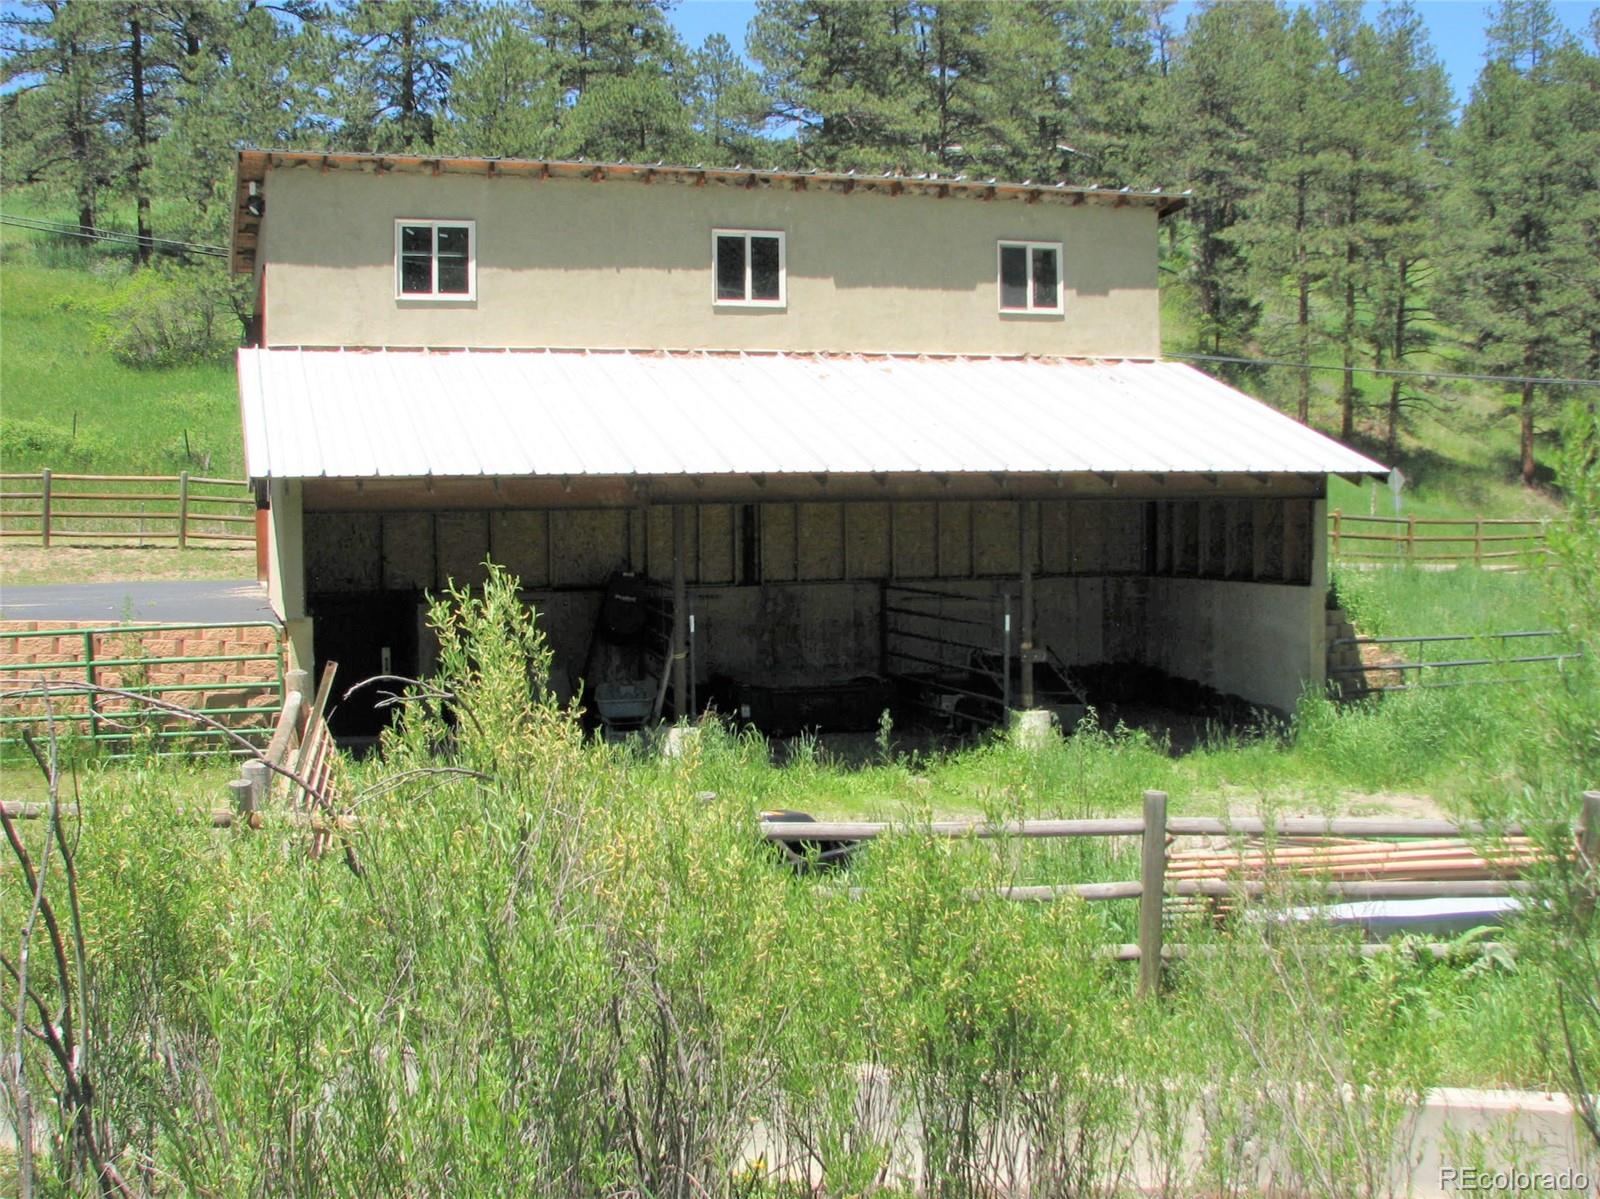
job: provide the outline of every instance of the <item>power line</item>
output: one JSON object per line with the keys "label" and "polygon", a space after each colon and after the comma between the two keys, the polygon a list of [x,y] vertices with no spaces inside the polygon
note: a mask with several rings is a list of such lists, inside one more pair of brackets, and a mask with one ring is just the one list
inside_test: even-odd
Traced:
{"label": "power line", "polygon": [[1481,374],[1398,369],[1311,363],[1217,355],[1170,353],[1163,357],[1190,361],[1224,363],[1258,366],[1343,372],[1347,369],[1353,372],[1386,376],[1471,381],[1542,384],[1556,386],[1600,387],[1600,379]]}
{"label": "power line", "polygon": [[26,229],[123,245],[136,246],[147,243],[153,248],[169,252],[191,253],[206,256],[227,258],[231,252],[225,247],[152,237],[142,239],[139,235],[79,225],[71,225],[35,218],[0,215],[0,223]]}

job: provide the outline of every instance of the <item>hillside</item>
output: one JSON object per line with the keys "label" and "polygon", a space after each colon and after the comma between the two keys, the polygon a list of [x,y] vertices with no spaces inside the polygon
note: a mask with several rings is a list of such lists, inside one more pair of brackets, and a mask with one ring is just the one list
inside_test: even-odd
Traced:
{"label": "hillside", "polygon": [[63,241],[10,227],[0,227],[0,461],[6,471],[52,470],[103,473],[174,473],[184,468],[226,478],[240,475],[243,469],[234,367],[225,354],[205,364],[162,368],[140,368],[119,363],[105,344],[106,330],[119,319],[119,309],[132,284],[125,254]]}

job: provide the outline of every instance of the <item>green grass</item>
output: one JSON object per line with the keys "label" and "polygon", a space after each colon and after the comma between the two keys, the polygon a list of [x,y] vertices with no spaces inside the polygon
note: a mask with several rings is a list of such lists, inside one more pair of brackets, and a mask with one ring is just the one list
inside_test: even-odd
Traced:
{"label": "green grass", "polygon": [[[118,363],[101,343],[102,330],[113,321],[132,269],[125,253],[11,227],[0,227],[0,393],[5,397],[0,422],[3,470],[15,472],[50,468],[58,472],[171,474],[186,469],[219,477],[239,477],[243,469],[235,368],[227,357],[208,364],[145,370]],[[47,211],[10,192],[3,199],[4,210],[46,216]]]}
{"label": "green grass", "polygon": [[[996,744],[922,763],[893,758],[847,777],[803,751],[777,769],[756,742],[709,729],[672,761],[643,746],[586,742],[572,719],[527,686],[550,662],[509,584],[494,581],[447,621],[439,682],[456,697],[451,725],[422,705],[373,759],[338,763],[339,787],[361,821],[322,858],[309,858],[307,829],[273,813],[261,829],[216,833],[178,810],[198,776],[138,762],[87,780],[76,850],[85,939],[98,1005],[91,1065],[100,1110],[130,1168],[136,1151],[183,1193],[669,1195],[686,1176],[714,1199],[789,1199],[800,1192],[754,1173],[746,1155],[753,1120],[812,1151],[822,1195],[880,1193],[890,1158],[921,1164],[886,1193],[993,1194],[981,1130],[1007,1127],[1059,1152],[1031,1160],[1032,1176],[1110,1183],[1137,1151],[1174,1169],[1174,1194],[1250,1194],[1257,1176],[1230,1153],[1238,1137],[1293,1146],[1273,1184],[1287,1194],[1379,1194],[1396,1157],[1395,1131],[1421,1091],[1444,1084],[1560,1087],[1564,1064],[1549,1042],[1557,947],[1550,921],[1507,930],[1517,961],[1436,960],[1402,951],[1369,961],[1334,950],[1341,936],[1315,923],[1262,925],[1175,913],[1171,938],[1215,949],[1167,969],[1159,1002],[1135,998],[1133,967],[1106,961],[1100,947],[1132,939],[1133,902],[1012,904],[992,894],[1002,884],[1133,877],[1133,846],[1096,841],[1054,847],[888,835],[842,874],[793,875],[755,834],[756,811],[839,781],[858,798],[899,786],[912,814],[962,794],[991,816],[1125,812],[1145,784],[1235,781],[1251,804],[1288,770],[1333,784],[1426,772],[1428,756],[1515,766],[1504,740],[1539,728],[1536,707],[1491,696],[1419,696],[1359,709],[1307,706],[1290,742],[1216,746],[1183,767],[1142,737],[1085,732],[1040,754]],[[875,1114],[859,1104],[864,1068],[879,1070],[916,1120]],[[1511,779],[1499,788],[1539,819],[1568,802]],[[0,874],[0,919],[17,928],[32,894]],[[40,940],[38,984],[50,1004],[59,984]],[[1175,1151],[1185,1129],[1200,1139],[1201,1164]],[[29,1042],[36,1080],[52,1068]]]}

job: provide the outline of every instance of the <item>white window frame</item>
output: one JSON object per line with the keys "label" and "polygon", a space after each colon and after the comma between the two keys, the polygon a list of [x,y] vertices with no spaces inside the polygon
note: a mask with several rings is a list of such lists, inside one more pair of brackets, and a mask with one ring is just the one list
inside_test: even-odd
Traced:
{"label": "white window frame", "polygon": [[[397,218],[394,223],[394,276],[395,298],[398,302],[425,303],[468,303],[476,301],[476,229],[474,220],[442,218]],[[466,228],[468,237],[467,268],[467,291],[463,293],[439,293],[438,288],[437,228],[442,227]],[[402,236],[405,227],[427,226],[434,230],[431,269],[432,290],[428,292],[407,292],[403,290]]]}
{"label": "white window frame", "polygon": [[[787,259],[786,234],[781,230],[733,228],[713,228],[711,239],[711,274],[713,306],[719,308],[740,308],[785,309],[787,304]],[[750,239],[755,237],[774,238],[778,241],[778,297],[774,299],[750,299],[752,285]],[[742,237],[745,242],[744,269],[744,293],[746,298],[740,299],[719,298],[718,292],[717,245],[720,237]]]}
{"label": "white window frame", "polygon": [[[1057,316],[1064,315],[1064,286],[1062,242],[1056,241],[1002,240],[997,243],[996,256],[996,285],[997,311],[1003,315],[1028,315]],[[1008,307],[1004,305],[1004,292],[1002,268],[1003,251],[1008,248],[1023,248],[1026,254],[1028,304],[1024,307]],[[1056,304],[1052,307],[1042,307],[1033,305],[1034,285],[1034,250],[1049,249],[1056,257]]]}

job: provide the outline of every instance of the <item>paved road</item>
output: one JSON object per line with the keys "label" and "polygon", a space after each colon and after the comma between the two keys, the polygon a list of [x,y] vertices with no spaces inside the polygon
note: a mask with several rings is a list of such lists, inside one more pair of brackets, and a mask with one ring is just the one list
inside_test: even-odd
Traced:
{"label": "paved road", "polygon": [[214,581],[163,581],[7,586],[0,590],[0,619],[98,621],[112,624],[127,620],[175,623],[247,622],[274,619],[262,584],[237,580]]}

